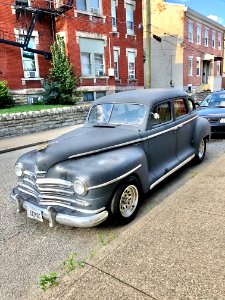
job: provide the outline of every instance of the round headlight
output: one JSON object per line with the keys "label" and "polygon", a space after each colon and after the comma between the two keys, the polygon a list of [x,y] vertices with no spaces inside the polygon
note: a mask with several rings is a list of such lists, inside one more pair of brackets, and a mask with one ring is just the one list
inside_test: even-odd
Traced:
{"label": "round headlight", "polygon": [[15,174],[19,177],[21,177],[22,176],[24,172],[24,168],[22,163],[20,162],[16,164],[15,167]]}
{"label": "round headlight", "polygon": [[74,189],[75,193],[81,196],[83,196],[87,194],[88,190],[87,184],[85,180],[82,178],[78,178],[80,179],[75,179],[74,184]]}

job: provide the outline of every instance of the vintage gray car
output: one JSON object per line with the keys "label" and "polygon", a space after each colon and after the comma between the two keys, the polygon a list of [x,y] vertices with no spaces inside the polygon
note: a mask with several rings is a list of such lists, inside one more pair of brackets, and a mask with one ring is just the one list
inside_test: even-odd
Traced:
{"label": "vintage gray car", "polygon": [[206,141],[210,139],[210,126],[207,120],[198,116],[194,102],[188,94],[182,91],[173,89],[158,89],[131,91],[112,94],[101,98],[94,102],[89,112],[84,126],[60,136],[41,149],[34,150],[20,157],[15,165],[15,172],[18,178],[18,184],[11,193],[11,198],[16,205],[18,212],[27,211],[27,216],[40,221],[48,220],[50,228],[56,223],[77,227],[90,227],[100,224],[110,216],[116,223],[123,224],[127,223],[135,217],[140,201],[140,195],[149,191],[171,174],[192,160],[198,163],[203,161],[206,150]]}

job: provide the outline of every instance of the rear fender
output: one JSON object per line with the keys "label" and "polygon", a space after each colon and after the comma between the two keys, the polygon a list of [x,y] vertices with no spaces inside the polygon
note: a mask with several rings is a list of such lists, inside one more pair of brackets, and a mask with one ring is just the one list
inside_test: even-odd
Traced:
{"label": "rear fender", "polygon": [[193,145],[195,149],[196,154],[198,154],[200,143],[202,139],[205,139],[209,141],[211,137],[211,129],[210,124],[207,119],[200,117],[198,117],[195,128],[193,138]]}

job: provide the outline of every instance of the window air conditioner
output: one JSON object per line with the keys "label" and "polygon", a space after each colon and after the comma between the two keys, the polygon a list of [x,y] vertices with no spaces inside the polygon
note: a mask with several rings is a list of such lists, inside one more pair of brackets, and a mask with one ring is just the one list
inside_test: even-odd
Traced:
{"label": "window air conditioner", "polygon": [[100,70],[96,71],[96,76],[105,76],[105,74],[103,70]]}
{"label": "window air conditioner", "polygon": [[38,77],[36,75],[36,71],[25,71],[25,75],[24,73],[25,77],[26,78],[33,78]]}
{"label": "window air conditioner", "polygon": [[96,14],[100,15],[99,14],[99,9],[97,8],[91,7],[91,13]]}

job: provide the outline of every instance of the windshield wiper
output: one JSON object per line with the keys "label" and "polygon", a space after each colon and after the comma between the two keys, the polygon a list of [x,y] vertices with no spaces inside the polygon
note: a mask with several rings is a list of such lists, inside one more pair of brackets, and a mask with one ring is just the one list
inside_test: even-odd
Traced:
{"label": "windshield wiper", "polygon": [[104,123],[96,123],[92,126],[95,127],[101,127],[114,128],[118,125],[114,124]]}
{"label": "windshield wiper", "polygon": [[212,107],[219,108],[225,108],[225,106],[217,105]]}

